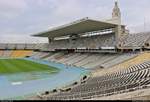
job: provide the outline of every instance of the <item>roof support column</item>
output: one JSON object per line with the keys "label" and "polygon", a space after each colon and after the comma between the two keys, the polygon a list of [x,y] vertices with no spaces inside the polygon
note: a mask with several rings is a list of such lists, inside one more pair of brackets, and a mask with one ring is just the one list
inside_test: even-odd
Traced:
{"label": "roof support column", "polygon": [[116,26],[115,30],[116,42],[117,47],[119,47],[119,43],[121,38],[121,25],[117,25],[119,26]]}
{"label": "roof support column", "polygon": [[55,39],[53,38],[49,38],[48,36],[48,40],[49,44]]}

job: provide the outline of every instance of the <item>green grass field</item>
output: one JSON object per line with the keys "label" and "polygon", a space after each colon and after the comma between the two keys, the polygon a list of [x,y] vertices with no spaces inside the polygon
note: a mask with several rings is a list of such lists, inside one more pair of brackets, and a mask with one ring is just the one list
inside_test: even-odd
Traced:
{"label": "green grass field", "polygon": [[41,64],[34,62],[22,59],[0,59],[0,75],[7,74],[13,74],[25,72],[40,72],[44,71],[43,72],[45,71],[51,73],[55,73],[59,71],[59,69],[57,68],[42,64]]}

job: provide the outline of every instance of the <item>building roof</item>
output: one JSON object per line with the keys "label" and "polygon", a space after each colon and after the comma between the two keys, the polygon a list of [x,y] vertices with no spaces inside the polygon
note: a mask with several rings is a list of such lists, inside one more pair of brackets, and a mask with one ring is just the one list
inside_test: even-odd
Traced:
{"label": "building roof", "polygon": [[65,36],[73,34],[80,34],[88,32],[96,31],[106,29],[113,28],[117,26],[117,24],[109,23],[104,21],[100,21],[94,20],[87,18],[83,18],[85,19],[81,19],[76,21],[69,24],[54,28],[47,31],[41,32],[37,34],[32,35],[34,36],[41,37],[47,37],[54,38],[56,37]]}

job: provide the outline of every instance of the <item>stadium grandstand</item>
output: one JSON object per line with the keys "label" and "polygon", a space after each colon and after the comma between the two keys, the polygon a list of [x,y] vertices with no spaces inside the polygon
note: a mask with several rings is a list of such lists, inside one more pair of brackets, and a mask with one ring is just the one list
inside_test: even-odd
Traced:
{"label": "stadium grandstand", "polygon": [[[63,67],[64,69],[52,77],[50,81],[47,77],[51,77],[46,74],[41,74],[36,76],[30,75],[33,78],[29,81],[22,81],[24,84],[17,89],[19,87],[12,87],[12,90],[17,88],[16,93],[19,92],[14,96],[6,93],[8,87],[4,88],[2,92],[0,92],[0,99],[13,99],[40,100],[150,100],[150,51],[150,32],[143,32],[134,34],[130,34],[125,25],[122,24],[121,19],[121,13],[120,11],[117,0],[113,9],[112,18],[102,21],[90,19],[87,17],[73,22],[69,24],[64,25],[36,34],[31,35],[37,37],[45,37],[49,39],[49,43],[30,44],[11,44],[1,43],[0,46],[0,63],[4,64],[4,61],[1,61],[2,59],[23,59],[27,61],[31,61],[46,64],[43,70],[47,70],[46,65],[50,65],[52,67],[60,69]],[[60,86],[50,88],[51,83],[50,85],[49,81],[52,83],[56,80],[52,78],[58,78],[58,83],[54,83],[54,86],[59,83]],[[46,76],[47,79],[42,81],[36,78],[40,76]],[[27,66],[23,61],[24,65],[23,68],[28,67],[29,70],[29,66],[34,64],[29,62]],[[34,85],[36,88],[31,89],[25,87],[30,87],[30,85]],[[27,89],[25,93],[21,89],[23,88]],[[12,65],[13,67],[18,64],[13,63]],[[36,79],[35,83],[30,81]],[[17,66],[21,67],[21,63]],[[39,81],[41,85],[37,85]],[[35,68],[38,67],[38,65],[35,65]],[[1,78],[1,71],[0,73],[0,80]],[[73,79],[69,79],[70,76]],[[12,80],[17,80],[15,79],[9,79]],[[15,84],[20,84],[18,83],[12,83]],[[14,62],[18,62],[16,60]],[[12,63],[13,61],[9,61]]]}

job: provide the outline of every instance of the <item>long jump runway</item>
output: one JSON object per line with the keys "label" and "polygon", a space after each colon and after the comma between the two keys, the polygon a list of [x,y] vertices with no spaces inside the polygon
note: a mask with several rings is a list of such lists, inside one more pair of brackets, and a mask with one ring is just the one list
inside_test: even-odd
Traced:
{"label": "long jump runway", "polygon": [[[49,90],[49,91],[56,88],[62,87],[71,83],[75,81],[77,81],[84,75],[89,73],[89,71],[82,68],[72,67],[69,66],[69,67],[59,63],[50,62],[41,60],[35,60],[27,58],[24,59],[27,60],[34,61],[39,63],[44,64],[51,66],[56,67],[60,69],[60,72],[58,73],[45,78],[34,80],[26,81],[20,82],[22,81],[16,82],[9,81],[9,80],[8,76],[0,76],[0,100],[7,99],[13,99],[22,98],[22,99],[26,98],[26,96],[36,95],[37,93],[41,93],[41,92]],[[19,77],[19,74],[15,76],[18,77]]]}

